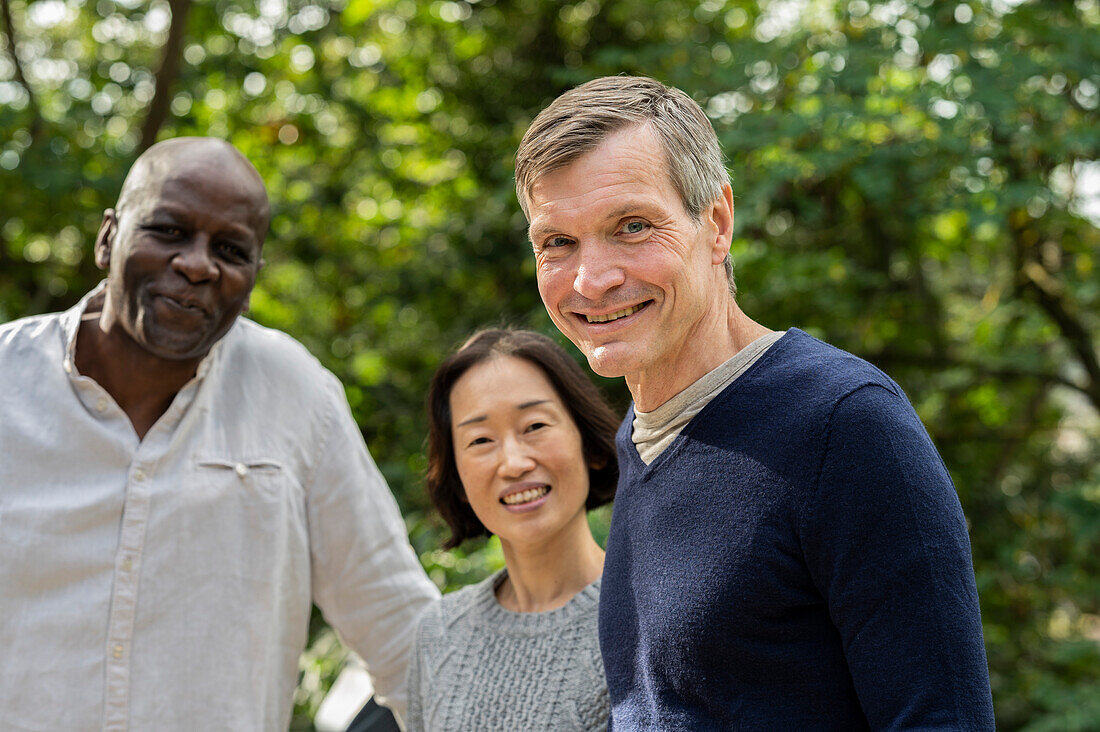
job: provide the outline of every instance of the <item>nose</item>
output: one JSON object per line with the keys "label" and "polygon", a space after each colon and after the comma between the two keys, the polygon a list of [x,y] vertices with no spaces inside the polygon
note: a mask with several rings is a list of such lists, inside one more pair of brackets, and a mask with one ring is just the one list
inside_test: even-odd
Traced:
{"label": "nose", "polygon": [[515,438],[507,437],[502,441],[500,462],[498,468],[500,475],[507,478],[518,478],[535,467],[535,461],[528,452],[526,447]]}
{"label": "nose", "polygon": [[616,260],[615,254],[610,245],[600,242],[585,242],[580,244],[579,259],[573,285],[574,291],[589,300],[597,301],[610,290],[624,283],[626,274]]}
{"label": "nose", "polygon": [[194,237],[188,242],[176,253],[171,262],[173,270],[180,274],[193,284],[209,281],[217,278],[219,271],[211,255],[209,237],[199,234]]}

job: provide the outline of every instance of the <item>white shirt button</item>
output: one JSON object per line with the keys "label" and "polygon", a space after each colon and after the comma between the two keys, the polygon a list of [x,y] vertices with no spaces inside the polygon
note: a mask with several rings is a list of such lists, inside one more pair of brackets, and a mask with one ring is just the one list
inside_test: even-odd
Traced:
{"label": "white shirt button", "polygon": [[133,478],[137,481],[143,481],[146,476],[143,470],[138,469],[133,472]]}
{"label": "white shirt button", "polygon": [[124,572],[130,572],[132,568],[132,560],[128,557],[122,561],[121,567]]}
{"label": "white shirt button", "polygon": [[242,463],[238,463],[235,467],[235,471],[239,477],[243,478],[247,475],[248,471],[247,466]]}
{"label": "white shirt button", "polygon": [[120,659],[123,654],[123,646],[120,644],[116,644],[113,649],[112,656],[116,659]]}
{"label": "white shirt button", "polygon": [[99,412],[104,412],[108,405],[106,397],[100,397],[97,401],[95,405],[95,409]]}

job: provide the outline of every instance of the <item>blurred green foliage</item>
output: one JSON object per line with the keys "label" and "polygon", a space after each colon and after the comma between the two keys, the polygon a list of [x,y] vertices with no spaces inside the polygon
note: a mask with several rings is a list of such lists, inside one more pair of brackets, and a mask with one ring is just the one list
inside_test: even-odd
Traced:
{"label": "blurred green foliage", "polygon": [[[67,307],[99,279],[90,254],[96,228],[150,127],[164,137],[204,133],[229,138],[256,164],[269,186],[275,216],[251,316],[296,336],[342,379],[366,439],[404,509],[413,542],[432,578],[448,589],[478,579],[502,563],[495,541],[440,552],[441,523],[429,515],[422,489],[425,385],[436,363],[477,326],[507,323],[555,333],[539,303],[523,219],[512,191],[512,155],[526,125],[558,92],[597,75],[648,74],[690,92],[710,115],[727,151],[738,209],[734,254],[743,309],[772,329],[795,325],[881,365],[906,388],[955,479],[970,525],[999,728],[1010,730],[1100,730],[1100,468],[1098,462],[1100,279],[1100,4],[1097,0],[829,1],[545,0],[172,0],[5,0],[4,44],[0,61],[0,320]],[[295,727],[304,729],[344,655],[317,618],[296,701]],[[174,19],[182,19],[178,77],[157,80]],[[602,383],[619,408],[629,398],[620,383]],[[157,92],[168,95],[164,119],[150,112]],[[593,518],[598,535],[606,533],[607,511]]]}

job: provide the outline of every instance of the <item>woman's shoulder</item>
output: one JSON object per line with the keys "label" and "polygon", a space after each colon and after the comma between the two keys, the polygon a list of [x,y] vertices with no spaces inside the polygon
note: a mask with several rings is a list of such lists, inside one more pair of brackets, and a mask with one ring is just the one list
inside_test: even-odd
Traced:
{"label": "woman's shoulder", "polygon": [[479,582],[463,587],[447,594],[442,597],[437,607],[441,623],[447,627],[466,618],[482,615],[496,603],[495,596],[495,589],[504,578],[504,570],[499,570]]}
{"label": "woman's shoulder", "polygon": [[476,629],[486,624],[477,622],[486,612],[484,608],[489,601],[493,601],[493,588],[497,575],[495,574],[481,582],[458,589],[433,602],[424,610],[419,619],[416,636],[416,652],[429,659],[435,658],[453,648],[463,646],[477,633]]}

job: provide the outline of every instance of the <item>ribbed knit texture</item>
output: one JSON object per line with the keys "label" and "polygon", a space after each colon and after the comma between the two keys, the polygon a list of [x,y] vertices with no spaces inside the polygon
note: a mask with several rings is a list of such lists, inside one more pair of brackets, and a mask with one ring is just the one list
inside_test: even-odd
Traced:
{"label": "ribbed knit texture", "polygon": [[597,618],[600,580],[590,584],[561,608],[540,613],[516,613],[503,608],[495,598],[495,589],[506,576],[504,569],[481,582],[446,595],[426,611],[419,624],[416,647],[409,668],[409,698],[407,728],[409,732],[479,731],[604,730],[607,724],[609,702],[597,637]]}
{"label": "ribbed knit texture", "polygon": [[617,439],[620,475],[603,574],[600,627],[615,730],[863,730],[870,729],[993,730],[993,713],[976,589],[965,522],[953,485],[936,450],[901,389],[873,365],[792,329],[696,416],[673,443],[648,466],[642,462],[630,436],[632,415],[628,413]]}

